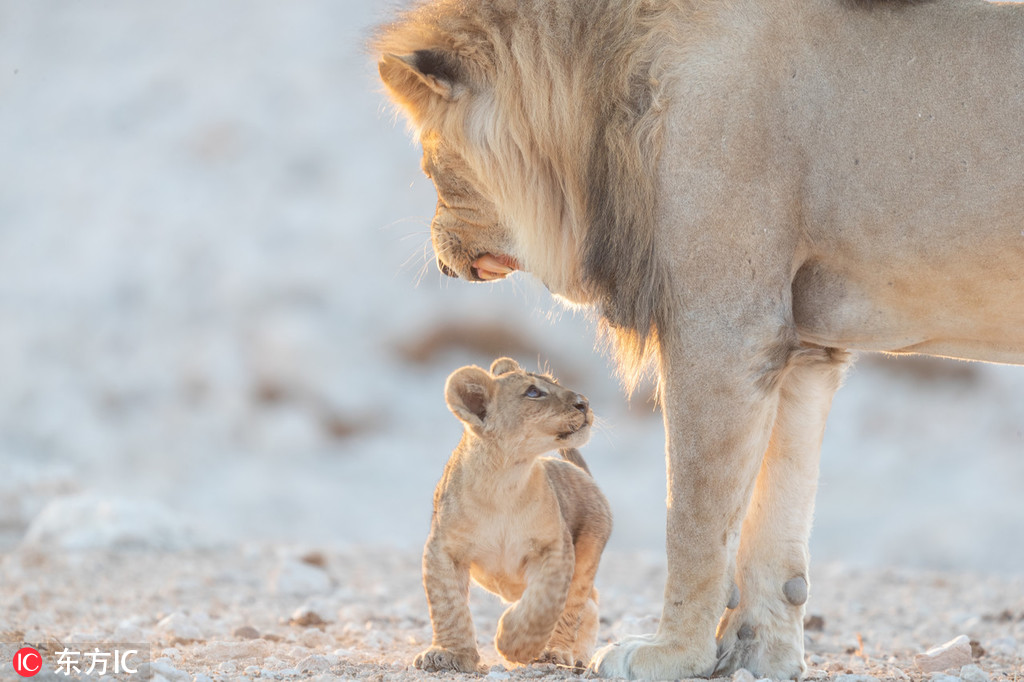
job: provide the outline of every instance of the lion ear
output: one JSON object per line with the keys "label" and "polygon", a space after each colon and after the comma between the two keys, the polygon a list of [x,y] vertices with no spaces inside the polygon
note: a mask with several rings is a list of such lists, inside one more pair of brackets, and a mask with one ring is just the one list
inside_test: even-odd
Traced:
{"label": "lion ear", "polygon": [[488,415],[488,411],[495,393],[495,381],[489,373],[477,366],[466,366],[449,375],[445,390],[447,404],[453,413],[470,428],[477,429],[483,428]]}
{"label": "lion ear", "polygon": [[386,53],[381,58],[378,67],[381,78],[396,98],[416,113],[432,102],[438,99],[445,101],[455,100],[461,92],[463,68],[456,56],[440,49],[416,50],[412,54],[400,55]]}
{"label": "lion ear", "polygon": [[493,375],[498,376],[503,374],[520,370],[520,366],[513,358],[503,357],[495,360],[490,367],[490,371]]}

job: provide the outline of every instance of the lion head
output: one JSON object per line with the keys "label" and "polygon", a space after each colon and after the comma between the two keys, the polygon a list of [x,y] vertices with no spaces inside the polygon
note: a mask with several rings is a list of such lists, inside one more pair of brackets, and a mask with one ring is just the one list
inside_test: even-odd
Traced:
{"label": "lion head", "polygon": [[616,2],[513,0],[432,0],[418,5],[378,32],[379,73],[391,98],[403,110],[423,147],[423,169],[438,189],[437,209],[431,225],[432,242],[440,271],[471,281],[497,280],[518,269],[530,272],[563,300],[595,307],[609,326],[628,374],[647,363],[657,330],[670,307],[665,271],[655,247],[656,175],[664,97],[664,45],[655,50],[653,36],[665,20],[663,3],[650,0],[623,0]]}

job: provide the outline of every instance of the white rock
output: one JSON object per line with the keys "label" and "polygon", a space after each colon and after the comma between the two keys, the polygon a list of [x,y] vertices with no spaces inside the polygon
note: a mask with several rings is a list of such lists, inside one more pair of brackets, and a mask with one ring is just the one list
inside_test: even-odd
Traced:
{"label": "white rock", "polygon": [[748,670],[744,668],[740,668],[733,673],[731,678],[732,682],[755,682],[755,676]]}
{"label": "white rock", "polygon": [[960,671],[960,677],[963,682],[990,682],[990,678],[988,674],[981,669],[977,664],[970,664],[962,667]]}
{"label": "white rock", "polygon": [[320,655],[311,655],[299,662],[296,668],[302,673],[306,673],[310,672],[315,673],[325,672],[332,666],[327,657]]}
{"label": "white rock", "polygon": [[213,682],[212,678],[202,673],[198,673],[193,677],[192,682]]}
{"label": "white rock", "polygon": [[264,667],[268,669],[273,669],[280,670],[285,668],[289,664],[284,661],[280,659],[275,656],[270,656],[263,660]]}
{"label": "white rock", "polygon": [[221,663],[218,668],[219,672],[226,674],[234,674],[237,670],[237,666],[236,662],[232,660],[228,660]]}
{"label": "white rock", "polygon": [[334,618],[333,614],[334,610],[327,602],[321,599],[313,599],[306,602],[292,613],[289,621],[291,624],[303,626],[320,625],[333,622]]}
{"label": "white rock", "polygon": [[510,679],[511,675],[507,672],[503,670],[497,671],[492,669],[487,675],[486,678],[492,680],[506,680]]}
{"label": "white rock", "polygon": [[280,595],[308,595],[328,592],[331,587],[331,581],[326,572],[315,566],[290,558],[285,558],[280,563],[277,570],[272,574],[270,581],[270,588],[273,593]]}
{"label": "white rock", "polygon": [[309,628],[302,632],[299,638],[300,643],[304,646],[313,649],[330,646],[335,644],[335,638],[316,628]]}
{"label": "white rock", "polygon": [[155,629],[157,633],[161,635],[164,640],[176,643],[186,643],[203,640],[203,634],[190,617],[181,612],[175,612],[158,622]]}
{"label": "white rock", "polygon": [[933,648],[922,654],[916,655],[914,659],[916,667],[923,672],[938,672],[953,668],[958,669],[972,662],[970,640],[966,635],[961,635],[945,643]]}
{"label": "white rock", "polygon": [[833,682],[878,682],[877,678],[872,676],[860,674],[843,674],[835,677]]}
{"label": "white rock", "polygon": [[170,682],[191,682],[191,676],[187,673],[181,670],[174,668],[170,660],[166,658],[159,658],[151,663],[151,670],[154,674],[154,679],[156,675],[162,676]]}
{"label": "white rock", "polygon": [[929,682],[962,682],[958,676],[950,675],[941,672],[937,672],[932,674],[929,678]]}
{"label": "white rock", "polygon": [[366,632],[363,642],[365,646],[378,649],[388,648],[394,644],[394,638],[386,632],[381,630],[370,630]]}
{"label": "white rock", "polygon": [[180,550],[200,546],[205,543],[196,539],[200,535],[184,519],[167,508],[151,500],[134,500],[86,494],[81,494],[53,499],[31,523],[23,540],[23,546],[49,550],[116,549],[137,548],[168,550]]}

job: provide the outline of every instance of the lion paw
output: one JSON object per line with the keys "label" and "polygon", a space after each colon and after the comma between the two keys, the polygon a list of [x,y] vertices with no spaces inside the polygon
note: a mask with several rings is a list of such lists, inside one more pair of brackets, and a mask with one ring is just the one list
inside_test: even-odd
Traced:
{"label": "lion paw", "polygon": [[802,609],[780,604],[781,608],[773,610],[749,608],[726,612],[719,627],[718,645],[719,659],[714,672],[718,675],[728,675],[740,668],[745,668],[758,677],[770,677],[774,679],[800,679],[806,669],[804,662],[804,645],[802,621]]}
{"label": "lion paw", "polygon": [[700,650],[662,642],[654,634],[624,638],[621,642],[605,646],[596,653],[587,670],[594,676],[605,678],[664,680],[698,677],[708,677],[715,665],[714,646]]}
{"label": "lion paw", "polygon": [[429,672],[457,671],[458,672],[471,673],[480,672],[478,667],[480,658],[477,650],[457,652],[437,646],[433,646],[418,655],[414,662],[416,668]]}

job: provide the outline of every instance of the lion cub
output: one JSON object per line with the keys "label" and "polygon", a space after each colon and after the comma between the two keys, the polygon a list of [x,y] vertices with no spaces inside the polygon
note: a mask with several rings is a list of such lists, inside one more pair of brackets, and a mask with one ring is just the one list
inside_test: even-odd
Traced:
{"label": "lion cub", "polygon": [[[560,386],[550,377],[524,372],[514,360],[502,357],[493,363],[489,372],[474,366],[463,367],[447,378],[446,398],[449,408],[465,425],[464,435],[448,462],[435,492],[432,528],[424,549],[423,574],[433,632],[432,646],[417,656],[415,666],[428,671],[452,670],[476,673],[480,658],[467,598],[470,579],[512,604],[501,617],[495,641],[496,649],[510,662],[525,663],[537,661],[580,666],[588,663],[598,630],[597,591],[592,587],[600,558],[612,527],[610,508],[575,448],[587,442],[593,417],[586,398]],[[565,459],[540,456],[560,448]]]}

